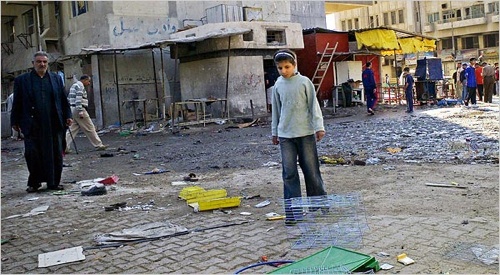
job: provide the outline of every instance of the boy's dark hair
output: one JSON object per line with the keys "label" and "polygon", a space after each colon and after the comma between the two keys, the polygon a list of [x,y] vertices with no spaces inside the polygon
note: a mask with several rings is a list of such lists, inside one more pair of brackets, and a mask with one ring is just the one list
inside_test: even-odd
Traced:
{"label": "boy's dark hair", "polygon": [[90,76],[86,74],[83,74],[80,78],[80,80],[85,80],[90,78]]}
{"label": "boy's dark hair", "polygon": [[367,63],[366,61],[366,65],[367,69],[369,66],[370,68],[372,64],[369,60]]}
{"label": "boy's dark hair", "polygon": [[477,59],[475,58],[470,58],[470,62],[475,61]]}
{"label": "boy's dark hair", "polygon": [[287,61],[294,65],[296,65],[296,54],[292,51],[287,49],[283,49],[276,52],[273,57],[275,63],[278,63],[283,61]]}
{"label": "boy's dark hair", "polygon": [[408,72],[410,71],[410,68],[409,67],[405,67],[403,70],[403,71]]}

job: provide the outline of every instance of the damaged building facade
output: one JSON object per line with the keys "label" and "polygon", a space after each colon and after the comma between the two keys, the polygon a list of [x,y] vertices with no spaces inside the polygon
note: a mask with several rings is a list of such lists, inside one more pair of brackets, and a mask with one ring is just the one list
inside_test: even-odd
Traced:
{"label": "damaged building facade", "polygon": [[[157,119],[169,117],[170,103],[191,99],[215,97],[227,99],[227,108],[231,117],[266,113],[266,99],[264,83],[264,71],[266,66],[272,66],[272,54],[280,48],[303,49],[302,29],[312,27],[326,27],[324,1],[156,1],[37,1],[2,1],[2,103],[13,89],[13,78],[31,69],[32,55],[39,50],[47,51],[51,57],[50,69],[59,73],[64,79],[67,90],[82,73],[92,75],[89,112],[99,128],[126,123],[138,118]],[[4,121],[9,116],[2,116],[2,126]],[[212,36],[215,31],[223,35]]]}

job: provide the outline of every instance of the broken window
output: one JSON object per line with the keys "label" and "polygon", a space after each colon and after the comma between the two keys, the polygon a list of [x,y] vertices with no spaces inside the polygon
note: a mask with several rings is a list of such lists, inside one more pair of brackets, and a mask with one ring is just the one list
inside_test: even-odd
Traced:
{"label": "broken window", "polygon": [[285,32],[284,30],[267,30],[266,40],[268,45],[286,45],[286,41]]}

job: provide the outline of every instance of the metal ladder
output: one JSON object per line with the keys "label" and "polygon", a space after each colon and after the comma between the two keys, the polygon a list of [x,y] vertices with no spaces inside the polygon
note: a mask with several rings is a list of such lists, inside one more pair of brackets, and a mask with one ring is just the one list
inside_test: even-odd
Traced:
{"label": "metal ladder", "polygon": [[319,61],[316,69],[312,78],[312,81],[316,90],[316,96],[318,93],[327,71],[331,63],[334,54],[338,45],[337,41],[334,48],[329,48],[329,44],[328,42],[323,52]]}

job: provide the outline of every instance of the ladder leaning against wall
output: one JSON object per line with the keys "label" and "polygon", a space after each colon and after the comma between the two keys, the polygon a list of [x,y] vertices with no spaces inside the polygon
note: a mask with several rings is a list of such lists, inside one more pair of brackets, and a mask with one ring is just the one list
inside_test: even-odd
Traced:
{"label": "ladder leaning against wall", "polygon": [[333,48],[329,48],[329,44],[328,42],[323,52],[319,61],[316,69],[313,76],[312,81],[316,90],[316,95],[318,95],[318,93],[327,71],[331,63],[338,44],[338,42],[337,41],[335,45]]}

